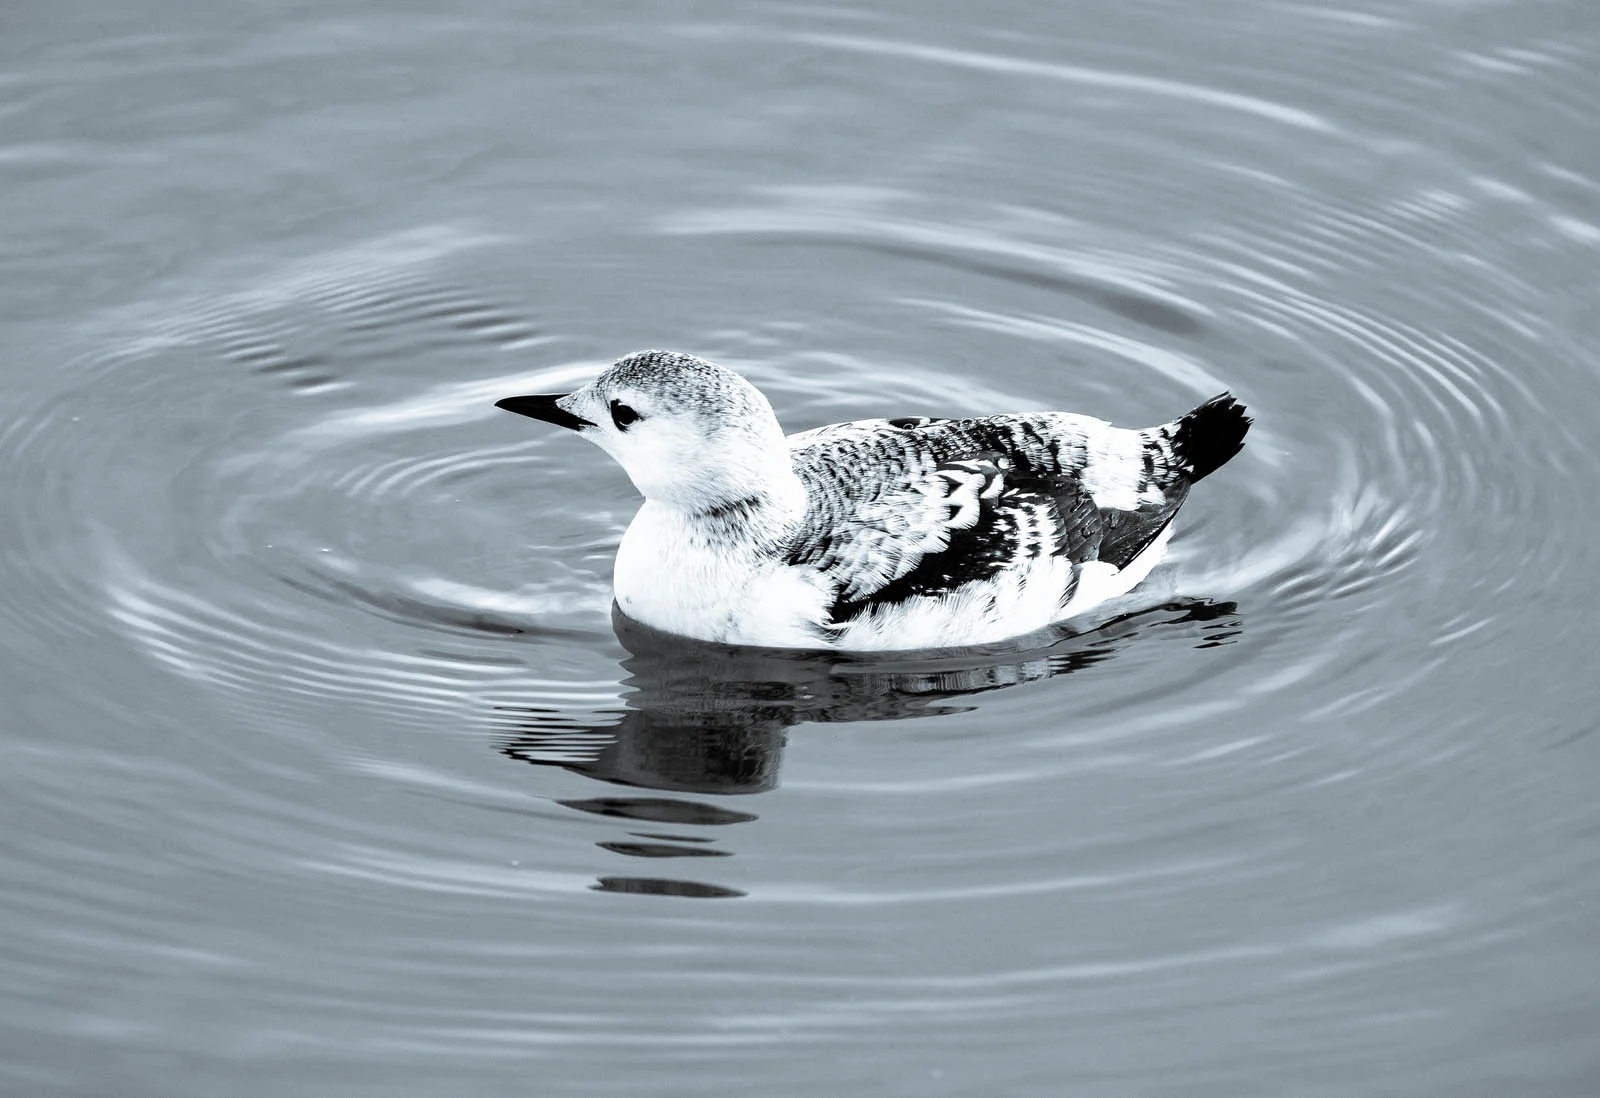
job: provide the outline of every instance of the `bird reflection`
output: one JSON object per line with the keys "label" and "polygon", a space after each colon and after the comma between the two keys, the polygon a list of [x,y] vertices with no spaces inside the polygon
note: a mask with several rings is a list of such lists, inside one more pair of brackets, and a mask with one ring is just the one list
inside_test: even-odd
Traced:
{"label": "bird reflection", "polygon": [[[1182,601],[1119,618],[1083,634],[1059,628],[1029,642],[926,654],[895,654],[866,657],[715,645],[666,634],[632,621],[613,608],[613,627],[626,650],[623,708],[579,719],[547,705],[497,707],[507,737],[499,749],[510,758],[538,765],[557,766],[607,783],[679,794],[724,795],[761,793],[776,787],[788,729],[799,724],[868,721],[940,716],[973,710],[964,700],[980,693],[1068,673],[1105,661],[1147,629],[1188,624],[1200,646],[1224,643],[1240,630],[1234,603]],[[644,859],[716,859],[730,855],[698,830],[752,821],[757,816],[699,800],[676,797],[617,795],[559,802],[572,809],[635,822],[649,829],[632,832],[628,840],[599,843],[613,853]],[[648,876],[605,876],[594,887],[601,890],[709,897],[743,895],[738,890],[699,882]]]}

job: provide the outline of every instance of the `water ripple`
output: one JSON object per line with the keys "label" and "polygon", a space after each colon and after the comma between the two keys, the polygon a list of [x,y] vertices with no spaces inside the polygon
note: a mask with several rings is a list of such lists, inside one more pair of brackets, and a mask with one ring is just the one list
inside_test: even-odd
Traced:
{"label": "water ripple", "polygon": [[[1,850],[25,1034],[127,1056],[127,1064],[195,1033],[207,1057],[440,1074],[439,1091],[490,1061],[605,1055],[602,1091],[660,1079],[661,1060],[712,1063],[748,1090],[776,1053],[821,1066],[806,1093],[882,1091],[887,1077],[845,1063],[896,1045],[972,1057],[999,1090],[1028,1090],[1023,1051],[1069,1047],[1091,1088],[1155,1093],[1174,1078],[1257,1087],[1284,1063],[1342,1072],[1356,1048],[1404,1092],[1424,1071],[1389,1071],[1403,1045],[1457,1061],[1462,1032],[1498,1032],[1518,1008],[1540,1033],[1588,1035],[1585,938],[1591,800],[1582,686],[1589,601],[1593,407],[1600,402],[1591,282],[1599,196],[1586,45],[1562,9],[1518,9],[1530,26],[1508,34],[1504,6],[1415,5],[1401,14],[1268,4],[1258,26],[1171,8],[1116,9],[1132,26],[1226,30],[1163,53],[1131,38],[1112,53],[1073,25],[951,28],[889,14],[782,9],[776,27],[632,26],[591,54],[508,19],[473,27],[500,63],[474,65],[474,96],[433,96],[409,87],[419,114],[402,152],[453,164],[446,187],[301,211],[312,235],[274,224],[228,258],[177,256],[165,228],[145,252],[140,217],[105,219],[110,241],[91,247],[75,225],[15,240],[12,292],[39,299],[124,246],[125,304],[25,327],[42,348],[13,373],[0,420],[0,644],[16,669]],[[578,441],[496,413],[492,401],[513,391],[558,390],[587,377],[635,339],[703,351],[750,374],[794,430],[846,417],[1063,407],[1141,426],[1231,387],[1257,425],[1242,456],[1194,491],[1167,563],[1132,597],[1100,616],[1008,644],[869,660],[705,647],[627,628],[609,617],[610,559],[636,502],[625,477]],[[162,195],[197,157],[168,141],[192,114],[157,117],[148,155],[46,132],[10,157],[69,210],[75,175],[98,205],[132,171],[158,175]],[[521,146],[527,91],[511,63],[547,54],[549,113]],[[137,57],[142,81],[173,67],[152,64],[135,39],[101,56],[95,79]],[[276,43],[378,39],[319,23]],[[980,1076],[892,1081],[902,1088],[971,1091]],[[313,235],[381,225],[367,240],[325,248]],[[428,219],[435,209],[470,210],[497,231]],[[423,49],[438,22],[407,23],[407,49]],[[284,133],[206,149],[251,154]],[[27,124],[52,98],[30,98],[15,119]]]}
{"label": "water ripple", "polygon": [[796,34],[793,40],[830,49],[927,62],[942,66],[1068,83],[1116,91],[1188,100],[1207,106],[1250,114],[1261,119],[1312,132],[1328,132],[1334,128],[1316,114],[1279,103],[1203,85],[1132,73],[1032,60],[1010,56],[862,36],[827,34]]}

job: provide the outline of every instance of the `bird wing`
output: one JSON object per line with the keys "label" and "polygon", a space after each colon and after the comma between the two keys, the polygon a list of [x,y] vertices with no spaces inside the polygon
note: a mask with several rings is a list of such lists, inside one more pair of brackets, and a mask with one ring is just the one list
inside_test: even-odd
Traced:
{"label": "bird wing", "polygon": [[836,624],[916,596],[938,596],[1043,555],[1061,555],[1075,562],[1094,559],[1105,532],[1100,510],[1074,477],[1041,476],[1032,465],[1000,450],[983,448],[984,439],[960,428],[971,421],[904,419],[846,423],[796,437],[796,469],[808,487],[809,511],[787,548],[788,563],[817,569],[836,591],[828,619]]}
{"label": "bird wing", "polygon": [[1077,567],[1094,561],[1124,569],[1163,533],[1187,496],[1190,486],[1237,453],[1251,420],[1230,394],[1223,393],[1170,423],[1143,430],[1118,429],[1100,419],[1068,413],[1040,412],[967,419],[912,418],[859,421],[819,428],[789,438],[794,465],[809,494],[808,514],[785,547],[790,564],[815,567],[837,593],[830,616],[836,624],[878,606],[943,593],[1046,554],[1063,557]]}

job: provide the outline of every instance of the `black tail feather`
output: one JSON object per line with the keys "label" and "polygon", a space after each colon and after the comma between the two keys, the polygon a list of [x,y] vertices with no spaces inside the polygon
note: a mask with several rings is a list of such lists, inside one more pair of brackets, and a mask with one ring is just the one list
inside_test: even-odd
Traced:
{"label": "black tail feather", "polygon": [[1191,481],[1198,481],[1217,469],[1239,452],[1252,421],[1241,404],[1229,393],[1225,392],[1205,402],[1176,421],[1171,433],[1171,443],[1175,455]]}

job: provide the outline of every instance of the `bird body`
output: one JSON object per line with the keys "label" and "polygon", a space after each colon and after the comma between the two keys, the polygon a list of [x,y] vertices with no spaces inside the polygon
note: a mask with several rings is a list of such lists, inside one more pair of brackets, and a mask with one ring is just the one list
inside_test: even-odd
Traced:
{"label": "bird body", "polygon": [[988,643],[1027,633],[1092,609],[1139,583],[1162,556],[1188,487],[1236,454],[1251,420],[1227,393],[1170,423],[1144,430],[1119,429],[1092,417],[1050,411],[965,419],[878,419],[836,424],[785,437],[764,395],[739,375],[693,356],[653,351],[629,355],[572,395],[506,398],[498,406],[575,429],[617,458],[646,499],[618,547],[614,593],[622,613],[656,629],[720,643],[849,651],[904,650]]}

